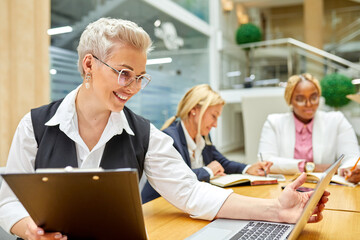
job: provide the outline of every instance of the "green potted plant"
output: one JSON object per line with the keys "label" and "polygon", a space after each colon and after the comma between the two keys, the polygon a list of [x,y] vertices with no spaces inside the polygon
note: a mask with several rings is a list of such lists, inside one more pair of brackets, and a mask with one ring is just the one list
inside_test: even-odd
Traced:
{"label": "green potted plant", "polygon": [[332,107],[338,108],[344,106],[350,102],[350,100],[345,96],[349,94],[353,94],[356,92],[356,88],[352,83],[351,78],[348,77],[344,75],[337,73],[332,73],[334,74],[329,74],[324,77],[320,82],[320,83],[322,90],[322,95],[325,99],[325,104]]}
{"label": "green potted plant", "polygon": [[[262,37],[262,35],[261,31],[259,27],[251,23],[246,23],[248,24],[241,24],[237,30],[236,33],[236,39],[235,39],[237,44],[243,44],[261,41]],[[246,58],[246,77],[249,77],[251,69],[249,68],[251,67],[250,62],[250,48],[247,48],[243,50],[245,50]]]}
{"label": "green potted plant", "polygon": [[236,33],[236,43],[238,44],[242,44],[256,42],[260,41],[262,39],[262,35],[261,31],[259,27],[251,23],[246,23],[248,24],[241,24],[237,30]]}

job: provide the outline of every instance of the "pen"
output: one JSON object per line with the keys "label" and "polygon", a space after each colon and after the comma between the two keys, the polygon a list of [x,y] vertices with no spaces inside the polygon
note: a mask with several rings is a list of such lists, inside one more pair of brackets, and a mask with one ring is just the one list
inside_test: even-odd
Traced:
{"label": "pen", "polygon": [[[263,162],[264,162],[262,156],[261,152],[259,153],[260,157],[260,161]],[[265,177],[267,177],[267,174],[265,169],[263,169],[264,171]],[[359,157],[359,159],[360,159],[360,158]]]}
{"label": "pen", "polygon": [[[350,171],[353,172],[351,171],[355,170],[356,167],[360,159],[360,156],[357,161]],[[346,180],[350,177],[348,176],[346,176],[345,179]]]}

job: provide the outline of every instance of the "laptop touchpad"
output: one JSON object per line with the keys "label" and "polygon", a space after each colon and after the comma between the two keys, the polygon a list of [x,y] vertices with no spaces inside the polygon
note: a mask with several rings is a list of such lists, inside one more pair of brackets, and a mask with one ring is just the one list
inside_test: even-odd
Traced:
{"label": "laptop touchpad", "polygon": [[216,240],[229,239],[231,236],[233,232],[232,230],[219,228],[213,227],[207,227],[209,228],[204,228],[202,232],[201,230],[201,234],[199,234],[193,239],[198,239],[198,240],[202,239],[211,240]]}

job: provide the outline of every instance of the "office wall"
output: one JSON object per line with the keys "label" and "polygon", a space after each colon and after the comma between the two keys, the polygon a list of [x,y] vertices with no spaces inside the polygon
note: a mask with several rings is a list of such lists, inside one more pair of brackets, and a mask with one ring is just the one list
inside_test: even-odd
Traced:
{"label": "office wall", "polygon": [[322,49],[324,43],[323,34],[318,34],[323,32],[324,26],[324,5],[323,0],[304,0],[304,37],[305,43],[311,45],[320,49]]}
{"label": "office wall", "polygon": [[0,94],[0,166],[5,166],[9,149],[13,135],[20,120],[30,109],[49,102],[49,55],[48,51],[50,40],[46,32],[50,25],[50,0],[0,0],[0,7]]}
{"label": "office wall", "polygon": [[[324,0],[320,1],[309,0],[302,4],[290,6],[275,7],[267,9],[262,9],[263,14],[265,15],[266,23],[266,39],[273,39],[290,37],[302,41],[306,42],[306,30],[309,30],[308,35],[318,35],[314,37],[319,37],[319,31],[315,34],[310,30],[306,28],[304,18],[305,11],[304,5],[307,5],[309,11],[308,16],[310,24],[316,23],[318,28],[322,28],[321,32],[324,45],[325,44],[340,40],[335,36],[358,18],[360,11],[360,3],[348,0]],[[315,4],[319,9],[324,8],[319,11],[315,9]]]}
{"label": "office wall", "polygon": [[348,29],[349,25],[353,24],[360,16],[360,3],[358,2],[347,0],[324,0],[325,21],[324,38],[325,43],[332,43],[337,42],[348,35],[348,34],[353,32],[357,27]]}
{"label": "office wall", "polygon": [[294,5],[296,6],[276,7],[268,9],[265,13],[267,24],[267,36],[264,37],[267,39],[289,38],[294,38],[300,41],[304,41],[303,30],[303,5]]}

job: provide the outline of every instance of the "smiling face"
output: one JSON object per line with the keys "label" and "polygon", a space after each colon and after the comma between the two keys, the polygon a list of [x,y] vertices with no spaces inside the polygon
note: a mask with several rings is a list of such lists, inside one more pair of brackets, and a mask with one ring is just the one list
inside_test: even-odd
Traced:
{"label": "smiling face", "polygon": [[[117,80],[119,74],[93,57],[92,86],[93,94],[101,105],[107,110],[119,112],[123,109],[126,102],[140,90],[136,85],[135,80],[128,86],[120,86]],[[131,46],[118,43],[114,47],[110,56],[105,62],[110,66],[119,71],[126,69],[132,70],[137,76],[146,73],[146,53],[139,50]]]}
{"label": "smiling face", "polygon": [[217,104],[219,105],[209,106],[207,109],[204,113],[202,118],[200,132],[202,136],[207,136],[212,128],[213,127],[217,128],[217,121],[222,112],[223,106],[222,104]]}
{"label": "smiling face", "polygon": [[291,99],[291,105],[293,106],[293,110],[297,118],[301,121],[305,123],[310,122],[313,118],[319,105],[319,92],[316,87],[312,82],[306,80],[304,81],[300,81],[295,88]]}

